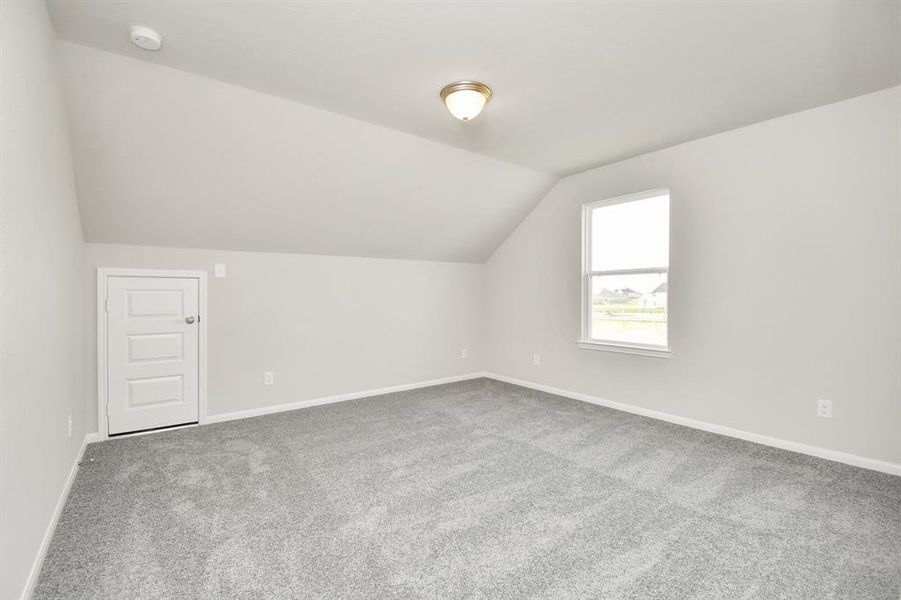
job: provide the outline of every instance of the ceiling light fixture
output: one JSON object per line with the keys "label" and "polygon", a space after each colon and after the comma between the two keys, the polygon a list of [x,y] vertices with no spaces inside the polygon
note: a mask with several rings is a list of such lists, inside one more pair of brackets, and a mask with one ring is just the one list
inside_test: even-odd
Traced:
{"label": "ceiling light fixture", "polygon": [[145,50],[153,51],[160,50],[162,43],[162,38],[158,32],[151,28],[145,26],[136,25],[129,27],[129,33],[131,41],[137,46]]}
{"label": "ceiling light fixture", "polygon": [[468,122],[480,114],[486,103],[490,100],[492,93],[491,89],[483,83],[472,81],[457,81],[446,86],[441,90],[440,95],[450,113],[456,118],[464,122]]}

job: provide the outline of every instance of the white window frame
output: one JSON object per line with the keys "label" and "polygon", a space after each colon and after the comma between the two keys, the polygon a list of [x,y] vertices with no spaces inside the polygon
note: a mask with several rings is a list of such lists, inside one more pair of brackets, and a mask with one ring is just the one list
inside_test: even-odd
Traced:
{"label": "white window frame", "polygon": [[[592,276],[616,275],[669,273],[669,265],[657,267],[613,270],[592,270],[591,257],[592,223],[592,211],[596,208],[641,200],[667,195],[672,207],[672,199],[669,189],[659,188],[651,190],[583,204],[582,209],[582,274],[581,313],[581,336],[576,344],[581,348],[663,358],[669,358],[671,354],[669,322],[669,303],[667,307],[667,346],[598,339],[592,338],[592,313],[591,282]],[[668,297],[671,289],[668,275],[667,280]],[[670,219],[670,233],[672,228]]]}

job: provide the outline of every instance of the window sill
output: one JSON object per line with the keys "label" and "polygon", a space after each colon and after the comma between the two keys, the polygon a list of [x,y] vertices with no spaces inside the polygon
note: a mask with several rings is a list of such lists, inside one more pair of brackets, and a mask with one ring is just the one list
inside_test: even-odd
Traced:
{"label": "window sill", "polygon": [[579,348],[628,354],[661,358],[670,358],[672,354],[670,348],[656,347],[648,347],[625,345],[592,341],[578,340],[577,344]]}

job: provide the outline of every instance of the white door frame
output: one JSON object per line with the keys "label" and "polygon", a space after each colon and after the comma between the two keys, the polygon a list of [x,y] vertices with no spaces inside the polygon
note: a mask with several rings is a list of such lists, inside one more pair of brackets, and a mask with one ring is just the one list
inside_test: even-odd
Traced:
{"label": "white door frame", "polygon": [[199,349],[198,374],[199,390],[198,423],[202,425],[207,421],[207,330],[209,318],[207,308],[207,272],[190,270],[167,270],[116,268],[97,268],[97,315],[98,411],[98,440],[109,439],[109,424],[106,411],[108,396],[107,376],[108,368],[106,302],[109,277],[181,278],[197,279],[199,283]]}

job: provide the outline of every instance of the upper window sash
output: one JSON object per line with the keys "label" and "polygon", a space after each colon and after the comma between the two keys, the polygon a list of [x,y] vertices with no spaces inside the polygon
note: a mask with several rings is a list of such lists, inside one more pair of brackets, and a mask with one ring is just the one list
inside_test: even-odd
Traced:
{"label": "upper window sash", "polygon": [[593,273],[602,273],[611,274],[618,272],[625,274],[640,272],[645,268],[662,270],[669,269],[669,260],[667,256],[667,264],[636,265],[635,267],[607,269],[592,264],[593,260],[593,234],[592,227],[594,209],[624,204],[664,196],[669,197],[670,193],[667,188],[658,188],[652,190],[606,199],[591,202],[583,205],[582,219],[583,223],[582,240],[583,257],[582,264],[582,274]]}

